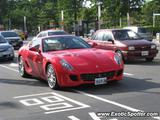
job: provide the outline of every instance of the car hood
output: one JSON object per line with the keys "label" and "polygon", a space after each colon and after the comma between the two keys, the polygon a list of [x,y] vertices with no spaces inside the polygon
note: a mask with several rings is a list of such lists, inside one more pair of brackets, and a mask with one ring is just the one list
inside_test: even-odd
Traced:
{"label": "car hood", "polygon": [[112,51],[101,50],[99,49],[92,48],[90,49],[81,49],[69,50],[54,52],[50,52],[47,54],[53,55],[57,57],[61,60],[63,59],[67,61],[70,64],[79,72],[85,72],[89,71],[90,72],[95,72],[95,70],[98,70],[100,72],[110,70],[116,69],[114,68],[118,66],[115,62],[114,59],[114,54],[116,54]]}
{"label": "car hood", "polygon": [[142,39],[144,40],[125,40],[120,42],[128,46],[131,46],[134,45],[132,46],[137,45],[151,45],[155,43],[152,43],[149,41]]}
{"label": "car hood", "polygon": [[0,43],[0,52],[1,52],[6,50],[10,47],[12,46],[7,43]]}

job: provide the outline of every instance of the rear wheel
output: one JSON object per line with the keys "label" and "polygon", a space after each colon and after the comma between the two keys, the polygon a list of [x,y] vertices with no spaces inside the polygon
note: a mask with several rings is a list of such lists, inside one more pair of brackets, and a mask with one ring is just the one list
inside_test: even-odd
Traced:
{"label": "rear wheel", "polygon": [[147,63],[148,62],[152,62],[154,58],[146,58]]}
{"label": "rear wheel", "polygon": [[46,76],[47,74],[47,80],[48,84],[51,89],[58,89],[59,87],[57,80],[56,74],[54,69],[50,63],[47,67],[47,71]]}
{"label": "rear wheel", "polygon": [[18,62],[18,67],[19,73],[21,77],[28,77],[29,76],[26,71],[25,68],[24,63],[22,57],[23,56],[20,56]]}

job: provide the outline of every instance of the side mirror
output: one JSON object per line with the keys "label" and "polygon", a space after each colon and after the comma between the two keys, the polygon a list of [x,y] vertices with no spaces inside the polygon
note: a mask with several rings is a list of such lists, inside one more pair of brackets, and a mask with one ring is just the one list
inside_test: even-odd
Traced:
{"label": "side mirror", "polygon": [[114,44],[114,40],[110,39],[108,39],[108,42],[112,42],[112,44]]}
{"label": "side mirror", "polygon": [[36,47],[32,47],[28,49],[31,51],[37,52],[37,48]]}

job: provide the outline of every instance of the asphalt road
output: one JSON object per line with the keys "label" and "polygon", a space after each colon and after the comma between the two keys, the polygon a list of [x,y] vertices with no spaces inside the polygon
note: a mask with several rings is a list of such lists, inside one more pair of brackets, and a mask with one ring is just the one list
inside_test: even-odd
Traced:
{"label": "asphalt road", "polygon": [[16,59],[13,61],[1,61],[0,64],[0,120],[160,120],[160,118],[156,115],[160,116],[160,76],[159,72],[160,68],[160,52],[152,63],[141,60],[130,62],[125,64],[125,69],[124,78],[121,82],[117,83],[108,84],[99,86],[86,85],[78,87],[70,88],[66,88],[59,90],[51,90],[48,86],[46,82],[39,80],[35,78],[21,78],[18,73],[17,67],[17,63]]}

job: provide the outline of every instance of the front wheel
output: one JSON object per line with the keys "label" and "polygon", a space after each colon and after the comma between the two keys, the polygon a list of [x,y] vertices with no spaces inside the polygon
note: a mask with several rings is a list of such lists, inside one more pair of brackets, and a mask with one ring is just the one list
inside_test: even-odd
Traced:
{"label": "front wheel", "polygon": [[18,61],[18,67],[19,73],[21,77],[28,77],[29,76],[26,71],[25,68],[24,63],[22,57],[21,55]]}
{"label": "front wheel", "polygon": [[56,74],[54,69],[50,63],[47,67],[47,71],[46,76],[47,74],[47,80],[48,84],[51,89],[55,89],[59,88],[59,86],[57,80]]}
{"label": "front wheel", "polygon": [[147,63],[148,62],[152,62],[154,58],[146,58]]}

